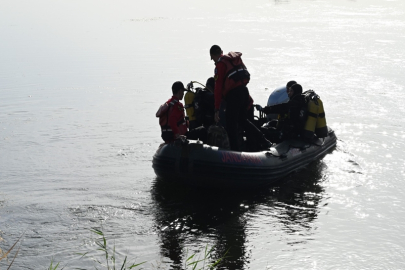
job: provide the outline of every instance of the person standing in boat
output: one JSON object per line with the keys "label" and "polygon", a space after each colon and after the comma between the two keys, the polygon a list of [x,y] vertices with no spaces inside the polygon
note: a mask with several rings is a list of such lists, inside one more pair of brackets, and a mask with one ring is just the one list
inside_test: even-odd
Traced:
{"label": "person standing in boat", "polygon": [[162,139],[167,143],[173,142],[174,140],[179,139],[185,140],[186,138],[193,139],[199,139],[205,141],[206,137],[206,131],[203,127],[188,131],[188,122],[185,117],[184,108],[183,104],[180,102],[183,98],[186,90],[182,82],[177,81],[172,84],[172,90],[173,96],[166,102],[162,105],[160,107],[156,114],[156,117],[159,117],[159,123],[161,127],[162,134],[161,135]]}
{"label": "person standing in boat", "polygon": [[241,127],[246,133],[247,140],[260,141],[260,149],[269,148],[271,144],[254,124],[248,120],[247,111],[250,102],[249,97],[249,92],[246,86],[250,79],[250,75],[241,58],[242,53],[238,52],[230,52],[224,56],[222,49],[217,45],[213,45],[210,49],[210,56],[215,64],[215,87],[214,91],[215,105],[215,121],[220,122],[219,113],[221,102],[224,98],[226,101],[226,110],[225,114],[226,120],[226,130],[228,134],[231,150],[238,151],[243,150],[238,139],[238,127]]}
{"label": "person standing in boat", "polygon": [[288,88],[287,84],[287,93],[290,100],[286,103],[277,104],[272,106],[267,106],[262,109],[264,113],[268,114],[273,113],[271,114],[287,115],[284,119],[281,127],[278,132],[279,132],[279,139],[292,138],[296,138],[301,137],[304,127],[306,119],[306,111],[305,113],[306,103],[305,98],[302,94],[302,86],[299,84],[294,84]]}

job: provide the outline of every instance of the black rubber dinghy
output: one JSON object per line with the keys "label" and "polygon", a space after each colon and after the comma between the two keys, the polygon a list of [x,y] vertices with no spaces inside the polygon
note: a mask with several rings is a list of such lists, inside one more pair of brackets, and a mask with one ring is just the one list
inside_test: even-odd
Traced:
{"label": "black rubber dinghy", "polygon": [[272,147],[268,151],[254,152],[238,152],[227,150],[204,144],[200,141],[196,141],[190,140],[185,142],[177,141],[173,143],[160,145],[153,158],[153,169],[158,177],[170,181],[181,181],[187,184],[195,186],[211,188],[255,188],[272,184],[283,177],[306,166],[310,163],[321,158],[335,147],[337,139],[333,130],[329,128],[328,132],[328,136],[322,139],[315,139],[310,143],[297,140],[286,140]]}

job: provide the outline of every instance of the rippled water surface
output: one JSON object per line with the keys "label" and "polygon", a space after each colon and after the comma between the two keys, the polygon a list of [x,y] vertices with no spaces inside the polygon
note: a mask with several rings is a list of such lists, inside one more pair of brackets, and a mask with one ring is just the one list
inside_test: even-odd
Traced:
{"label": "rippled water surface", "polygon": [[[96,256],[95,236],[89,229],[101,227],[121,258],[126,254],[135,262],[147,261],[145,269],[183,269],[186,256],[214,246],[214,257],[218,258],[229,251],[221,269],[405,269],[405,188],[404,133],[405,69],[405,1],[367,0],[184,1],[13,1],[5,0],[0,3],[0,222],[1,249],[7,249],[23,234],[20,251],[13,265],[13,269],[45,269],[53,259],[70,269],[77,267],[92,268],[92,260],[82,259],[76,253],[90,251],[89,256]],[[253,192],[194,190],[184,186],[165,183],[156,177],[151,166],[152,157],[161,140],[159,126],[154,115],[159,105],[171,96],[171,83],[177,80],[203,82],[214,73],[208,50],[212,44],[218,44],[226,51],[240,51],[252,75],[249,90],[256,103],[265,104],[272,90],[292,79],[297,80],[306,89],[314,89],[322,97],[329,126],[335,130],[339,140],[335,150],[298,173],[283,178],[278,185]],[[3,260],[0,268],[8,264]]]}

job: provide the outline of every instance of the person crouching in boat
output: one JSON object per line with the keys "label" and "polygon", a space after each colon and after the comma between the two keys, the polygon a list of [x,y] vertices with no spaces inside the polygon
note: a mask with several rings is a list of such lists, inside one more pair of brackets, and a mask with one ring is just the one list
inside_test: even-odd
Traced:
{"label": "person crouching in boat", "polygon": [[177,139],[185,140],[186,138],[195,139],[199,139],[204,141],[206,138],[206,131],[202,128],[198,129],[194,129],[192,132],[188,132],[188,122],[185,117],[184,108],[183,104],[180,102],[183,98],[186,90],[182,82],[177,81],[172,84],[172,91],[173,95],[168,101],[161,105],[156,114],[159,119],[159,123],[161,127],[161,136],[165,143],[170,143]]}
{"label": "person crouching in boat", "polygon": [[281,140],[289,138],[301,138],[307,116],[306,113],[306,103],[305,98],[302,94],[302,86],[299,84],[295,84],[287,88],[287,93],[289,98],[289,102],[271,106],[267,106],[262,109],[263,112],[267,114],[274,113],[272,114],[286,115],[283,121],[283,123],[280,129],[278,129],[278,138]]}

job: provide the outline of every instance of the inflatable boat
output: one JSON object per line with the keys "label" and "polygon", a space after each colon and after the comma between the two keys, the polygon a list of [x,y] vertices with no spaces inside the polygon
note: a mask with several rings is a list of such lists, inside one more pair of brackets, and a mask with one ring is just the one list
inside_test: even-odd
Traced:
{"label": "inflatable boat", "polygon": [[328,127],[328,136],[321,139],[315,138],[310,142],[306,142],[296,139],[286,140],[269,148],[269,150],[257,152],[239,152],[223,149],[217,147],[204,144],[200,141],[189,140],[185,141],[178,141],[168,144],[161,144],[153,157],[153,169],[158,177],[168,181],[180,181],[193,186],[212,188],[255,188],[272,184],[285,176],[306,166],[313,161],[321,158],[335,147],[337,139],[333,130]]}

